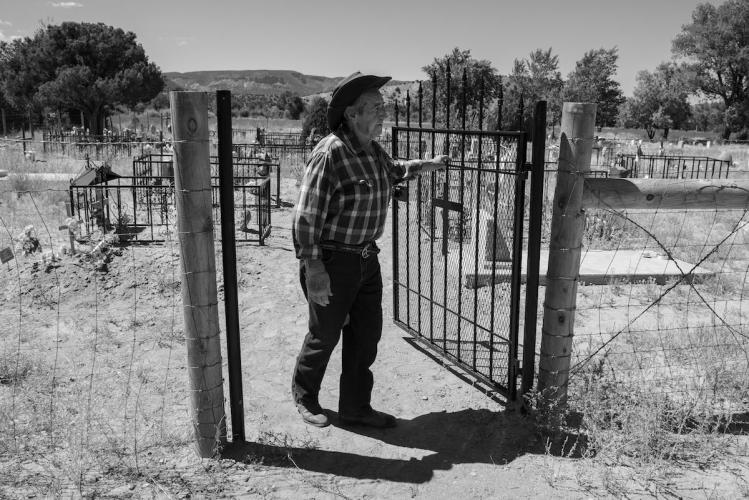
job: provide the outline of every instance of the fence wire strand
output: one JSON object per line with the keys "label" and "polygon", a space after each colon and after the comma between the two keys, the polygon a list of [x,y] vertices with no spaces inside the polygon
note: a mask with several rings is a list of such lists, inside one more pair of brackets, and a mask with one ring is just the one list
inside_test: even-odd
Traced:
{"label": "fence wire strand", "polygon": [[[105,471],[115,465],[139,471],[157,458],[144,452],[165,439],[175,442],[189,442],[189,436],[175,430],[172,424],[182,422],[181,428],[188,428],[187,390],[173,367],[174,349],[183,346],[181,318],[176,313],[179,264],[171,231],[164,243],[147,247],[108,245],[97,258],[93,249],[106,233],[84,240],[74,240],[76,254],[71,254],[67,229],[56,233],[50,225],[66,221],[65,209],[59,202],[67,189],[0,191],[0,250],[9,249],[13,257],[0,267],[0,325],[0,430],[0,452],[22,459],[30,456],[52,474],[44,481],[57,482],[67,475],[73,489],[84,492],[93,470]],[[143,307],[143,300],[150,301],[160,294],[162,307]],[[0,483],[6,487],[22,479],[6,476]],[[51,473],[61,467],[68,470],[62,474]],[[99,463],[97,457],[105,456],[107,461]]]}
{"label": "fence wire strand", "polygon": [[[633,394],[648,391],[666,395],[676,401],[727,406],[739,413],[749,410],[749,392],[744,378],[749,366],[749,336],[744,318],[744,289],[749,271],[745,233],[749,224],[747,209],[727,210],[615,210],[609,206],[587,211],[583,261],[597,253],[609,252],[609,259],[594,283],[585,284],[585,275],[579,276],[576,330],[570,379],[572,400],[583,398],[592,373],[601,378],[603,372],[631,389]],[[626,252],[636,252],[629,270],[644,269],[654,261],[673,270],[621,276]]]}

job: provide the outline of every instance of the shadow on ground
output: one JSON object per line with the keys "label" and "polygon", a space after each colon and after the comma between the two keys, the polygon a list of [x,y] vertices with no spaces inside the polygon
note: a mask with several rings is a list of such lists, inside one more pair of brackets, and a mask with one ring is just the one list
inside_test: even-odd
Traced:
{"label": "shadow on ground", "polygon": [[221,456],[243,462],[293,468],[360,479],[379,479],[398,482],[421,483],[429,481],[436,470],[449,470],[454,464],[471,463],[506,464],[525,454],[555,453],[566,456],[575,455],[573,440],[557,440],[562,446],[552,445],[538,432],[532,419],[517,412],[494,412],[484,409],[467,409],[456,412],[438,412],[425,414],[409,420],[399,419],[397,428],[380,430],[361,426],[346,426],[339,424],[337,414],[330,412],[332,424],[353,433],[370,437],[394,446],[416,449],[421,458],[401,459],[374,457],[343,452],[279,446],[248,442],[229,445]]}

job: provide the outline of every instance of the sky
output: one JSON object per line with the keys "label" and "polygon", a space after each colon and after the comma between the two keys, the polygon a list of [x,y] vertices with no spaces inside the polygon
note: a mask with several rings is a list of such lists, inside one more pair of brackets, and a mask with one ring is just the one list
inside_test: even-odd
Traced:
{"label": "sky", "polygon": [[549,49],[556,55],[564,79],[587,50],[618,47],[619,63],[617,77],[626,96],[632,94],[638,70],[653,71],[659,63],[671,59],[671,41],[690,20],[695,6],[707,0],[479,0],[173,0],[0,0],[0,41],[31,35],[44,24],[59,24],[65,21],[100,22],[134,32],[151,60],[165,73],[210,70],[278,69],[331,77],[343,77],[355,71],[390,76],[397,80],[419,80],[427,78],[420,68],[457,48],[470,50],[474,58],[488,60],[502,74],[510,73],[514,59],[521,59],[537,48]]}

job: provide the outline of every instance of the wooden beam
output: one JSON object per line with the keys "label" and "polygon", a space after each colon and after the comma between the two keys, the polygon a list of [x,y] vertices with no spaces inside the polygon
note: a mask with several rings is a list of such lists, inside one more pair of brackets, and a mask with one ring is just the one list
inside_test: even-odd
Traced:
{"label": "wooden beam", "polygon": [[222,368],[212,213],[212,199],[209,166],[208,94],[200,92],[172,92],[170,99],[174,143],[175,199],[181,260],[183,313],[191,402],[190,410],[198,454],[205,459],[216,455],[221,441],[226,438]]}
{"label": "wooden beam", "polygon": [[712,209],[749,209],[749,179],[719,179],[707,180],[603,178],[586,178],[583,196],[583,205],[586,209],[601,208],[608,208],[616,210],[631,209],[670,209],[689,210]]}
{"label": "wooden beam", "polygon": [[541,349],[539,361],[538,390],[541,397],[540,403],[549,408],[557,408],[566,405],[568,380],[571,361],[571,349],[575,318],[577,283],[580,264],[580,248],[582,243],[585,220],[582,202],[583,187],[580,181],[590,168],[595,120],[597,106],[593,103],[573,103],[565,102],[563,108],[557,182],[554,194],[546,288],[545,293]]}

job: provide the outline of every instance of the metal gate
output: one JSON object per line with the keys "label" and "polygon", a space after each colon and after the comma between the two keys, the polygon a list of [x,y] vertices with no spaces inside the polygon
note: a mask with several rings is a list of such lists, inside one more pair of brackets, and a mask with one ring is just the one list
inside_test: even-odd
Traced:
{"label": "metal gate", "polygon": [[[538,267],[534,265],[535,275],[524,273],[523,246],[527,208],[542,203],[542,196],[526,204],[526,179],[531,167],[526,161],[528,134],[524,132],[491,131],[425,127],[395,126],[392,130],[392,155],[394,159],[428,158],[438,154],[448,154],[451,160],[446,170],[423,175],[397,188],[393,209],[393,249],[394,317],[396,324],[416,337],[423,344],[512,400],[517,397],[517,381],[521,374],[519,347],[522,284],[527,281],[528,298],[525,333],[522,374],[533,380]],[[532,244],[531,259],[538,260],[540,229]],[[543,157],[535,168],[543,175]],[[543,135],[541,131],[538,144],[543,152]],[[522,390],[530,388],[526,380]]]}

